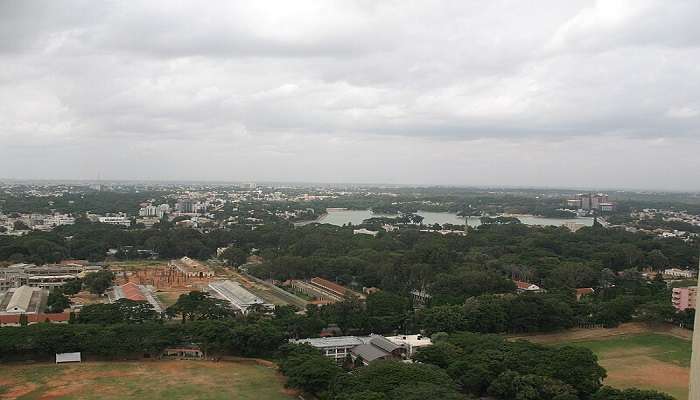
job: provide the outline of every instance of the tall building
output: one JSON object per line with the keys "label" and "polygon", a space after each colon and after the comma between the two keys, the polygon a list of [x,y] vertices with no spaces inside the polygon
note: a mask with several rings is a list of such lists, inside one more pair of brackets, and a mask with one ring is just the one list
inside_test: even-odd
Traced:
{"label": "tall building", "polygon": [[681,311],[689,308],[696,309],[697,286],[692,287],[673,288],[672,293],[672,303],[675,308]]}

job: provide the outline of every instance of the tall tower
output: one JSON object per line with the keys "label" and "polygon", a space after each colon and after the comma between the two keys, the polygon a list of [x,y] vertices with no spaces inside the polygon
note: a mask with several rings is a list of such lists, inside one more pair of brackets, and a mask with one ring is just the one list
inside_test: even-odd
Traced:
{"label": "tall tower", "polygon": [[694,328],[692,342],[691,367],[689,377],[689,395],[688,400],[700,400],[700,313],[696,310],[694,322]]}

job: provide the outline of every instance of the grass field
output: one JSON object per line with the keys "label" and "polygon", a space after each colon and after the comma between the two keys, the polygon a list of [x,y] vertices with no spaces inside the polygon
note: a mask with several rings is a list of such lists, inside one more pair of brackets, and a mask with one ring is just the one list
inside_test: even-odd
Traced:
{"label": "grass field", "polygon": [[25,400],[54,399],[147,399],[151,400],[166,399],[192,399],[289,400],[295,398],[283,389],[283,378],[272,368],[252,362],[166,361],[150,361],[146,362],[93,362],[78,364],[65,364],[3,365],[0,369],[0,399],[21,399]]}
{"label": "grass field", "polygon": [[692,331],[668,325],[652,326],[640,323],[627,323],[614,328],[575,329],[548,334],[520,335],[509,336],[510,340],[522,339],[549,345],[567,345],[584,346],[595,352],[599,359],[599,363],[607,370],[608,376],[604,383],[611,386],[621,388],[634,387],[657,390],[668,393],[680,400],[687,400],[689,369],[692,344]]}
{"label": "grass field", "polygon": [[647,333],[624,335],[585,341],[575,341],[568,343],[559,343],[589,348],[598,356],[600,364],[607,370],[608,376],[604,383],[610,386],[621,388],[634,387],[648,389],[653,389],[668,393],[680,400],[687,399],[689,368],[691,352],[691,341],[663,334]]}

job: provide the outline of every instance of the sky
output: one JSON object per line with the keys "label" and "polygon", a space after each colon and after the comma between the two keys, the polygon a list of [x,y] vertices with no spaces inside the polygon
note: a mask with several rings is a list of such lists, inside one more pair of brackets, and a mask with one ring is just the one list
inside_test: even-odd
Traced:
{"label": "sky", "polygon": [[700,191],[700,2],[694,0],[510,1],[216,1],[0,1],[0,179],[74,179],[252,181],[618,188]]}

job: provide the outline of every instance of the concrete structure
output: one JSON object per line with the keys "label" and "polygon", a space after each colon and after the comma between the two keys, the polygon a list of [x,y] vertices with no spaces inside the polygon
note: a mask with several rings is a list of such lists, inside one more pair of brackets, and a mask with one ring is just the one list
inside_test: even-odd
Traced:
{"label": "concrete structure", "polygon": [[414,335],[409,335],[395,336],[387,337],[386,339],[399,346],[403,347],[407,350],[407,354],[410,359],[414,356],[418,349],[432,345],[432,342],[430,338],[419,334]]}
{"label": "concrete structure", "polygon": [[157,313],[162,313],[165,309],[164,305],[158,300],[152,288],[144,285],[138,285],[132,282],[129,282],[123,285],[114,287],[111,291],[107,292],[108,298],[112,303],[120,299],[127,299],[135,301],[145,301],[149,303]]}
{"label": "concrete structure", "polygon": [[24,285],[18,288],[11,289],[0,297],[0,315],[15,314],[36,314],[40,313],[45,309],[49,291],[41,288],[35,288]]}
{"label": "concrete structure", "polygon": [[213,277],[214,273],[211,269],[202,263],[198,261],[192,259],[188,257],[183,257],[177,260],[172,260],[169,264],[171,268],[175,268],[186,276],[191,277],[203,278],[204,277]]}
{"label": "concrete structure", "polygon": [[49,264],[38,266],[31,264],[17,264],[4,268],[0,268],[0,292],[1,292],[24,285],[48,289],[52,289],[61,286],[67,282],[73,280],[83,277],[85,273],[99,271],[102,267],[77,264]]}
{"label": "concrete structure", "polygon": [[697,286],[692,287],[674,288],[672,290],[672,303],[675,308],[682,311],[688,308],[696,309]]}
{"label": "concrete structure", "polygon": [[251,307],[258,305],[268,309],[273,307],[272,305],[265,303],[265,301],[242,287],[239,283],[228,280],[220,281],[211,282],[208,286],[209,291],[214,293],[216,297],[228,301],[236,309],[245,315]]}

